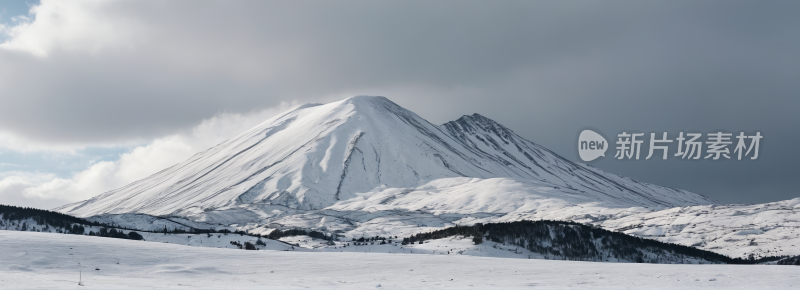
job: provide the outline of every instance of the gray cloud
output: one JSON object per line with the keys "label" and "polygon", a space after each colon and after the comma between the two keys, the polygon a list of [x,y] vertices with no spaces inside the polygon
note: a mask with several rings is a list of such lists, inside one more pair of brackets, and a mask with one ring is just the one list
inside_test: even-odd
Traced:
{"label": "gray cloud", "polygon": [[[798,125],[800,48],[798,2],[677,1],[661,2],[621,1],[586,2],[540,1],[470,2],[466,1],[344,2],[340,1],[238,2],[172,1],[142,5],[135,2],[112,2],[83,7],[99,23],[72,34],[48,34],[48,27],[25,32],[36,36],[24,50],[0,50],[0,129],[46,143],[91,143],[151,139],[185,129],[221,111],[246,112],[276,105],[281,101],[328,102],[350,94],[381,94],[439,124],[476,111],[573,160],[575,137],[579,129],[590,125],[611,134],[624,130],[659,132],[730,130],[763,130],[762,159],[754,162],[600,161],[596,167],[649,182],[692,190],[726,202],[760,202],[798,197],[794,147],[800,139],[791,133]],[[69,10],[47,16],[69,24]],[[38,47],[46,56],[30,53]],[[113,27],[108,31],[94,27]]]}

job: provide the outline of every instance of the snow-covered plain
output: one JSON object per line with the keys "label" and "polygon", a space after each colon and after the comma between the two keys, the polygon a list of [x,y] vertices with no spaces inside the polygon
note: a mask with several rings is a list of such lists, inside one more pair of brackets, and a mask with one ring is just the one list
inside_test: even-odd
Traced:
{"label": "snow-covered plain", "polygon": [[[546,289],[587,288],[620,289],[693,289],[702,287],[728,289],[793,289],[800,284],[800,267],[765,265],[673,265],[583,262],[535,259],[513,259],[428,252],[424,254],[396,254],[377,251],[321,252],[273,250],[249,251],[234,249],[183,246],[170,243],[148,242],[75,235],[0,230],[0,289],[119,289],[142,288],[173,289],[472,289],[528,289],[532,287]],[[284,247],[282,243],[268,240],[268,247]],[[420,245],[432,248],[452,243]],[[80,274],[83,285],[78,287]],[[383,245],[377,247],[394,248],[389,245]]]}

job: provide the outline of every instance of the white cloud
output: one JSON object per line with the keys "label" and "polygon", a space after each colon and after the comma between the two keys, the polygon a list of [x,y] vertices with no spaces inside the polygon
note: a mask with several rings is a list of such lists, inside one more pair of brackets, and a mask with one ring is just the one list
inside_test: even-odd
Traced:
{"label": "white cloud", "polygon": [[124,154],[117,161],[105,161],[94,163],[84,170],[75,174],[70,178],[59,178],[49,173],[14,171],[0,173],[0,204],[10,204],[43,208],[51,208],[68,203],[86,199],[109,190],[114,189],[143,178],[182,161],[199,152],[237,135],[273,116],[298,104],[284,103],[278,107],[262,110],[248,114],[224,113],[204,120],[196,126],[184,133],[171,135],[154,140],[147,145],[139,146]]}
{"label": "white cloud", "polygon": [[97,147],[128,147],[147,142],[146,140],[138,139],[132,139],[114,142],[113,141],[105,142],[50,142],[37,140],[9,131],[0,129],[0,148],[23,153],[35,153],[40,152],[57,153],[72,153],[90,146]]}
{"label": "white cloud", "polygon": [[8,204],[22,206],[35,206],[35,203],[32,203],[23,193],[26,189],[31,188],[43,183],[54,180],[56,178],[55,174],[34,172],[11,171],[0,173],[0,204]]}
{"label": "white cloud", "polygon": [[31,6],[30,13],[35,15],[35,21],[24,15],[16,16],[12,18],[16,25],[3,31],[10,36],[10,40],[0,45],[2,49],[24,51],[40,57],[45,57],[54,49],[69,50],[80,50],[92,52],[102,48],[125,47],[131,47],[138,39],[144,35],[144,29],[140,22],[127,16],[110,1],[89,0],[65,2],[61,1],[43,0],[40,5]]}

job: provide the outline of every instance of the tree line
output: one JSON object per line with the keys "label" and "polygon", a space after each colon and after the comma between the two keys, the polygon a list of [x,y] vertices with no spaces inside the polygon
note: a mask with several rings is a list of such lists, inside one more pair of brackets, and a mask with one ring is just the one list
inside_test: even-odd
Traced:
{"label": "tree line", "polygon": [[[24,231],[32,229],[33,225],[29,225],[24,221],[32,220],[38,225],[42,225],[46,229],[53,227],[58,233],[97,236],[138,240],[144,240],[143,236],[135,231],[131,231],[127,234],[120,230],[113,228],[108,229],[109,226],[98,222],[93,222],[80,218],[52,211],[26,207],[19,207],[0,204],[0,215],[2,219],[10,223],[12,222],[21,223],[19,230]],[[99,232],[90,231],[86,233],[86,226],[100,227]]]}
{"label": "tree line", "polygon": [[284,230],[276,229],[268,234],[262,236],[273,240],[277,240],[283,237],[303,235],[309,236],[313,238],[321,239],[331,241],[337,240],[336,236],[333,234],[328,235],[323,232],[313,230],[309,231],[302,229],[292,229]]}
{"label": "tree line", "polygon": [[521,221],[500,223],[476,224],[472,226],[458,226],[414,235],[403,239],[403,244],[420,243],[425,240],[438,239],[455,236],[472,236],[475,243],[480,244],[485,239],[498,243],[517,246],[552,259],[591,261],[609,261],[618,260],[645,263],[685,263],[693,259],[714,263],[739,264],[753,264],[781,259],[778,257],[768,257],[757,259],[732,258],[724,255],[692,247],[633,236],[573,222],[542,220],[538,221]]}
{"label": "tree line", "polygon": [[777,262],[778,265],[795,265],[800,266],[800,255],[797,256],[787,257]]}
{"label": "tree line", "polygon": [[0,213],[3,219],[10,221],[21,221],[31,219],[41,225],[45,225],[56,228],[64,228],[71,227],[75,224],[97,226],[102,226],[102,224],[95,222],[91,222],[84,219],[64,214],[57,212],[39,209],[27,207],[19,207],[0,204]]}

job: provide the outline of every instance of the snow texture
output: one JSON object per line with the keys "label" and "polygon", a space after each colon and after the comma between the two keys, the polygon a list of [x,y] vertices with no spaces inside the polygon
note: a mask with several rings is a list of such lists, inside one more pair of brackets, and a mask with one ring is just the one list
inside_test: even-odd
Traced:
{"label": "snow texture", "polygon": [[[310,247],[295,251],[280,242],[267,241],[268,250],[252,251],[203,247],[187,247],[182,245],[86,236],[14,231],[0,231],[0,258],[0,289],[129,289],[133,288],[186,289],[426,289],[434,288],[459,289],[518,289],[535,287],[547,289],[603,288],[608,289],[690,289],[703,288],[738,289],[791,289],[800,283],[799,268],[794,266],[734,265],[678,265],[582,262],[534,259],[515,259],[483,257],[444,253],[446,249],[466,248],[471,246],[461,240],[436,240],[416,248],[408,248],[406,254],[391,253],[399,247],[388,245],[363,247],[347,252],[314,252]],[[498,249],[487,246],[485,250],[503,252],[507,255],[520,255],[506,249]],[[180,235],[165,235],[177,239],[186,239]],[[232,240],[239,235],[229,235]]]}

